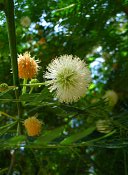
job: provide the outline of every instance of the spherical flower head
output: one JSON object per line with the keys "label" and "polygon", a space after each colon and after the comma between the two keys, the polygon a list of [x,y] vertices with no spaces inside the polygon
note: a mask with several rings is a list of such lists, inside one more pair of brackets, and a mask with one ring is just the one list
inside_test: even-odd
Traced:
{"label": "spherical flower head", "polygon": [[115,106],[118,100],[118,96],[116,92],[112,90],[108,90],[108,92],[107,90],[104,96],[104,97],[106,100],[107,101],[108,101],[109,106],[113,107],[114,106]]}
{"label": "spherical flower head", "polygon": [[78,100],[86,94],[88,87],[91,81],[91,74],[88,68],[87,67],[85,62],[81,60],[77,57],[76,56],[74,57],[71,55],[64,55],[55,59],[48,65],[47,70],[47,71],[44,76],[48,81],[46,81],[46,85],[50,86],[49,87],[50,92],[54,91],[55,93],[55,97],[61,102],[70,103],[78,101]]}
{"label": "spherical flower head", "polygon": [[20,21],[20,22],[22,26],[27,28],[28,27],[30,26],[31,22],[30,18],[27,16],[23,16]]}
{"label": "spherical flower head", "polygon": [[33,116],[34,117],[30,117],[24,121],[24,125],[27,131],[29,137],[30,136],[36,136],[40,134],[42,126],[42,122],[40,122],[37,118]]}
{"label": "spherical flower head", "polygon": [[99,120],[96,122],[96,126],[97,130],[98,131],[102,133],[109,133],[112,129],[111,123],[110,120],[106,119],[107,120]]}
{"label": "spherical flower head", "polygon": [[19,78],[26,79],[31,79],[35,77],[38,71],[38,65],[36,61],[32,58],[31,57],[30,53],[26,52],[22,55],[23,54],[18,55],[18,68]]}

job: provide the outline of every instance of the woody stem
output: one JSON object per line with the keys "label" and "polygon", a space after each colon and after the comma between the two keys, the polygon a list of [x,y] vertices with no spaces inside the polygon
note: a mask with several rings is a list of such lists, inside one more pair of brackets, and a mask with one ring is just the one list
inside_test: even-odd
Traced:
{"label": "woody stem", "polygon": [[[18,67],[17,58],[16,41],[15,25],[14,16],[14,4],[13,0],[4,0],[4,9],[6,17],[7,25],[8,34],[9,46],[11,58],[11,64],[13,75],[13,85],[19,88],[17,89],[16,87],[15,90],[15,95],[16,99],[19,99],[19,91],[20,87],[18,75]],[[15,161],[15,151],[12,156],[10,166],[9,165],[8,173],[6,174],[10,175],[12,172]],[[22,107],[20,102],[17,102],[18,119],[19,118],[20,120],[22,113]],[[18,133],[17,133],[18,135],[21,134],[19,126],[19,123],[18,126]]]}

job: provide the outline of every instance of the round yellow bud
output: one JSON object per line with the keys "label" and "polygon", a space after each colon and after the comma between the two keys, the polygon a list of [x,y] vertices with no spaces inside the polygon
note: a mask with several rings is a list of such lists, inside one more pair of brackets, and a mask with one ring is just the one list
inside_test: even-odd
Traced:
{"label": "round yellow bud", "polygon": [[29,27],[31,23],[31,21],[29,17],[27,16],[23,16],[20,21],[21,25],[24,27]]}
{"label": "round yellow bud", "polygon": [[35,77],[38,71],[38,65],[36,61],[32,58],[31,57],[30,53],[26,52],[22,55],[20,54],[18,58],[18,70],[19,78],[26,79],[31,79]]}
{"label": "round yellow bud", "polygon": [[98,131],[101,133],[108,133],[112,130],[111,125],[111,124],[110,120],[98,120],[96,123],[97,132]]}
{"label": "round yellow bud", "polygon": [[29,137],[30,136],[36,136],[40,134],[42,126],[42,122],[38,120],[35,116],[31,117],[30,117],[24,121],[24,125],[27,131]]}
{"label": "round yellow bud", "polygon": [[115,106],[118,100],[118,96],[116,92],[112,90],[108,90],[108,92],[107,90],[103,98],[107,99],[105,100],[108,101],[109,106],[113,106],[111,107]]}

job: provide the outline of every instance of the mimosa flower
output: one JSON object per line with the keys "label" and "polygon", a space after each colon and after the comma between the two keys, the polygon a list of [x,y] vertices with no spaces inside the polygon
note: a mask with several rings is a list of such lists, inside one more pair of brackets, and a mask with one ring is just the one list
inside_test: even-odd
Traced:
{"label": "mimosa flower", "polygon": [[47,71],[44,76],[48,81],[46,81],[46,85],[50,86],[49,87],[50,92],[54,91],[55,93],[55,97],[61,102],[70,103],[78,101],[78,100],[86,94],[88,88],[91,81],[91,74],[88,68],[87,67],[85,62],[81,60],[77,57],[76,56],[74,57],[71,55],[63,55],[58,58],[54,59],[49,65],[48,64]]}
{"label": "mimosa flower", "polygon": [[38,65],[36,61],[32,58],[31,57],[30,53],[26,52],[22,55],[23,54],[18,55],[18,68],[19,78],[26,79],[31,79],[35,77],[38,71]]}
{"label": "mimosa flower", "polygon": [[31,21],[29,17],[27,16],[23,16],[20,21],[21,25],[24,27],[29,27],[31,23]]}
{"label": "mimosa flower", "polygon": [[33,116],[34,117],[30,117],[24,121],[24,125],[27,131],[29,137],[30,136],[36,136],[40,134],[42,126],[42,122],[40,122],[37,118]]}
{"label": "mimosa flower", "polygon": [[116,92],[112,90],[108,90],[108,92],[107,90],[103,98],[107,99],[105,100],[108,101],[109,106],[115,106],[118,100],[118,96]]}

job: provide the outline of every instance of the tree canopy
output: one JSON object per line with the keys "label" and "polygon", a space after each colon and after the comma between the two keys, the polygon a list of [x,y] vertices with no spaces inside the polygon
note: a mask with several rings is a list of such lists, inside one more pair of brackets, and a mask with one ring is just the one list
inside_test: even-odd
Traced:
{"label": "tree canopy", "polygon": [[[32,1],[28,0],[0,0],[0,102],[0,174],[25,175],[85,175],[117,175],[128,174],[127,162],[128,158],[128,152],[127,148],[128,142],[127,135],[128,125],[128,21],[128,0],[89,0],[53,0],[49,1],[35,0]],[[74,85],[78,81],[76,92],[73,88],[68,97],[65,95],[70,83]],[[82,83],[86,71],[86,88],[86,96],[80,96],[84,87]],[[56,77],[56,74],[61,70],[59,66],[64,67],[61,76]],[[59,61],[60,57],[67,57],[69,61]],[[91,71],[91,83],[88,77]],[[79,100],[74,100],[77,95]],[[68,69],[64,65],[66,62]],[[60,89],[66,91],[59,92]],[[61,83],[64,85],[60,88]]]}

